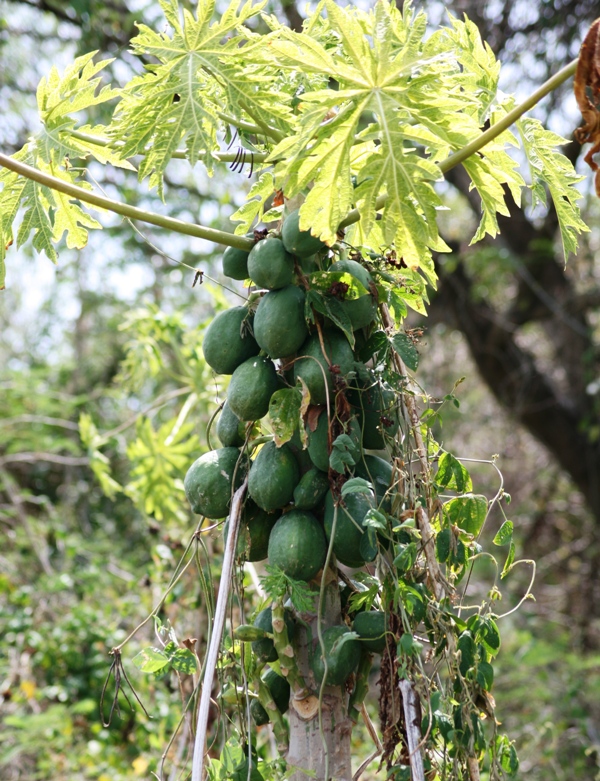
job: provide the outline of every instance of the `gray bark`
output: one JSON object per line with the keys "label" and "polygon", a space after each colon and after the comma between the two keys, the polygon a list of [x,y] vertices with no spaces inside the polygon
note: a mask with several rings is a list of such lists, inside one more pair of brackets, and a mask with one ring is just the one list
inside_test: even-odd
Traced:
{"label": "gray bark", "polygon": [[[304,714],[301,702],[292,701],[289,713],[290,733],[290,746],[287,758],[288,765],[299,768],[291,777],[291,781],[307,781],[308,777],[300,768],[312,772],[317,781],[352,781],[350,742],[352,724],[348,716],[348,696],[340,687],[326,686],[322,700],[321,723],[327,749],[325,750],[321,733],[318,710]],[[299,668],[307,683],[318,695],[318,690],[310,669],[310,655],[318,642],[316,613],[301,616],[311,626],[312,638],[303,626],[297,634],[295,646]],[[334,576],[326,586],[323,620],[323,628],[339,624],[341,619],[338,582]]]}

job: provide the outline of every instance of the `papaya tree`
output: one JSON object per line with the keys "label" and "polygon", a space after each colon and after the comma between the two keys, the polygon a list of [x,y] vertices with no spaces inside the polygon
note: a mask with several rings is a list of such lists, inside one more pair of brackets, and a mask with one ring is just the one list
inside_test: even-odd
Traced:
{"label": "papaya tree", "polygon": [[[508,548],[501,566],[483,546],[482,530],[493,508],[503,514],[508,498],[502,485],[491,499],[476,493],[465,460],[448,452],[432,433],[442,405],[459,403],[453,392],[436,402],[418,385],[416,336],[404,326],[409,310],[426,313],[429,289],[436,287],[435,255],[449,251],[435,219],[444,205],[444,175],[460,164],[481,200],[481,220],[472,241],[498,233],[498,215],[507,215],[505,195],[533,206],[554,199],[565,258],[577,250],[577,233],[586,229],[577,209],[579,177],[557,147],[563,140],[525,112],[577,71],[577,61],[557,73],[520,105],[498,90],[499,64],[468,18],[429,31],[425,14],[381,0],[366,10],[322,0],[298,33],[264,12],[264,3],[234,3],[218,14],[212,2],[200,0],[194,13],[171,0],[160,1],[165,18],[155,29],[141,24],[131,46],[146,68],[122,87],[105,83],[93,52],[42,79],[37,94],[41,128],[15,156],[0,155],[0,285],[12,245],[28,241],[55,261],[58,246],[83,247],[89,231],[103,228],[89,209],[106,210],[171,231],[224,245],[222,277],[244,303],[223,310],[204,332],[202,353],[225,397],[210,420],[207,451],[191,453],[181,439],[193,401],[184,399],[173,436],[180,448],[168,467],[180,469],[180,499],[197,519],[183,559],[217,526],[223,535],[225,553],[208,647],[179,646],[173,632],[162,650],[148,649],[137,662],[143,671],[170,669],[197,677],[189,702],[194,739],[180,759],[193,780],[235,778],[352,779],[377,757],[388,779],[500,779],[517,773],[516,750],[495,716],[493,662],[500,649],[500,583],[516,566],[511,522],[506,516],[492,543]],[[130,169],[168,202],[167,170],[177,158],[217,176],[223,164],[246,169],[254,179],[245,202],[232,216],[234,230],[208,228],[108,198],[86,180],[88,161]],[[215,700],[236,726],[218,758],[208,752],[209,711]],[[579,95],[590,96],[581,141],[592,140],[598,81],[588,56],[578,70]],[[475,563],[491,559],[497,571],[475,605],[468,588]],[[113,490],[91,421],[84,417],[80,427],[107,490]],[[353,767],[350,737],[360,724],[374,745],[362,765]],[[372,669],[378,669],[379,731],[367,706]],[[107,125],[79,122],[101,104],[113,112]],[[128,681],[122,643],[112,651],[117,681]],[[250,572],[260,597],[248,611],[245,585]],[[149,457],[140,469],[149,476],[157,464]],[[225,732],[213,723],[211,747]],[[595,52],[597,25],[586,44]]]}

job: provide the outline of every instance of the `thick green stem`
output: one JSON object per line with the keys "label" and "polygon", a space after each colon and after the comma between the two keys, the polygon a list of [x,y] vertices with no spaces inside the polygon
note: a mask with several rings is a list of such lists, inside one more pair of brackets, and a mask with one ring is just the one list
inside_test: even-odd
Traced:
{"label": "thick green stem", "polygon": [[274,643],[278,656],[280,664],[280,673],[287,679],[296,698],[301,699],[308,697],[311,693],[306,685],[302,676],[299,671],[293,646],[290,642],[284,617],[283,599],[279,599],[273,602],[272,609],[272,620]]}
{"label": "thick green stem", "polygon": [[258,693],[260,703],[266,711],[273,726],[273,730],[277,744],[278,750],[283,757],[287,753],[289,741],[288,731],[286,725],[269,689],[265,682],[260,678],[255,681],[256,689]]}
{"label": "thick green stem", "polygon": [[[122,142],[109,139],[110,138],[96,136],[76,130],[71,130],[69,135],[79,140],[103,147],[118,149],[123,146]],[[238,161],[240,154],[239,150],[236,152],[216,152],[212,154],[216,161],[226,163]],[[245,148],[242,153],[251,156],[253,163],[264,162],[269,154],[265,152],[256,152]],[[187,159],[188,155],[186,151],[181,149],[172,153],[171,157],[175,159]],[[205,150],[199,150],[198,155],[205,154]],[[145,154],[145,151],[139,154]]]}
{"label": "thick green stem", "polygon": [[349,716],[354,723],[358,723],[361,713],[361,707],[369,691],[369,682],[368,680],[373,661],[373,655],[369,653],[363,652],[356,675],[356,680],[354,688],[349,700],[348,709]]}
{"label": "thick green stem", "polygon": [[254,242],[250,239],[222,231],[189,223],[141,209],[100,195],[45,173],[31,166],[0,153],[0,165],[5,167],[20,175],[79,200],[88,203],[93,206],[120,214],[132,220],[137,220],[156,225],[165,229],[208,240],[218,244],[229,246],[248,251],[252,248]]}
{"label": "thick green stem", "polygon": [[[525,113],[537,104],[540,100],[559,86],[574,74],[579,60],[576,59],[564,67],[550,78],[537,90],[500,120],[463,147],[452,154],[438,164],[441,172],[445,173],[474,154],[507,129]],[[361,217],[358,209],[351,210],[338,227],[338,231],[343,229],[359,221]],[[384,207],[388,198],[387,194],[382,194],[375,200],[375,210],[378,211]]]}

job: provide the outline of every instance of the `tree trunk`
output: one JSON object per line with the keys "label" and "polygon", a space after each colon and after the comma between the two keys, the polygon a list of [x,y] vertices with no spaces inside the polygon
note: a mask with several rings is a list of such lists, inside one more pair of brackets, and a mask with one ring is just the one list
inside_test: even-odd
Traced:
{"label": "tree trunk", "polygon": [[[322,735],[320,727],[319,712],[302,715],[302,704],[292,701],[289,713],[290,733],[290,745],[287,758],[288,766],[310,771],[317,781],[352,781],[350,742],[352,724],[348,716],[348,696],[340,686],[326,686],[322,700],[321,715]],[[318,693],[319,689],[310,670],[310,657],[314,648],[318,646],[316,610],[312,613],[301,616],[310,627],[310,632],[300,625],[297,632],[295,646],[299,668],[307,684]],[[322,629],[341,623],[339,591],[336,576],[332,574],[326,585]],[[307,781],[308,776],[301,769],[290,776],[291,781]]]}

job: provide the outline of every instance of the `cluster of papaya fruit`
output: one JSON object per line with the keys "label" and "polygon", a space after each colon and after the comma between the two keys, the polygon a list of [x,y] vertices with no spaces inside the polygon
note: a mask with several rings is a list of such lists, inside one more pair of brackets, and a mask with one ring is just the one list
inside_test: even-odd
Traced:
{"label": "cluster of papaya fruit", "polygon": [[[204,359],[217,374],[232,375],[216,429],[222,446],[197,458],[183,481],[193,511],[210,519],[226,518],[234,491],[248,478],[248,495],[242,513],[237,553],[249,561],[267,560],[293,580],[312,581],[325,564],[329,543],[338,563],[355,569],[375,560],[381,547],[390,543],[385,524],[394,496],[392,466],[385,457],[386,438],[395,436],[399,427],[397,396],[364,357],[364,346],[378,318],[377,288],[368,269],[356,259],[336,259],[332,251],[308,231],[300,230],[298,210],[284,220],[280,232],[257,241],[249,253],[228,247],[223,256],[223,273],[234,280],[251,280],[253,291],[246,306],[235,306],[219,314],[207,328],[203,342]],[[292,436],[285,442],[264,441],[265,432],[271,431],[270,404],[277,391],[297,387],[309,403]],[[328,629],[323,636],[327,653],[327,684],[343,684],[359,662],[361,642],[338,642],[349,629],[346,624]],[[382,651],[385,641],[385,616],[377,611],[357,615],[353,628],[374,651]],[[285,685],[271,674],[266,681],[279,705],[286,701]],[[265,663],[273,652],[272,641],[254,641],[254,654]],[[323,658],[317,653],[312,667],[317,681],[323,678]],[[263,611],[257,620],[259,628],[270,633],[270,613]],[[263,442],[252,460],[249,455],[257,432]],[[257,722],[265,716],[255,711]]]}

